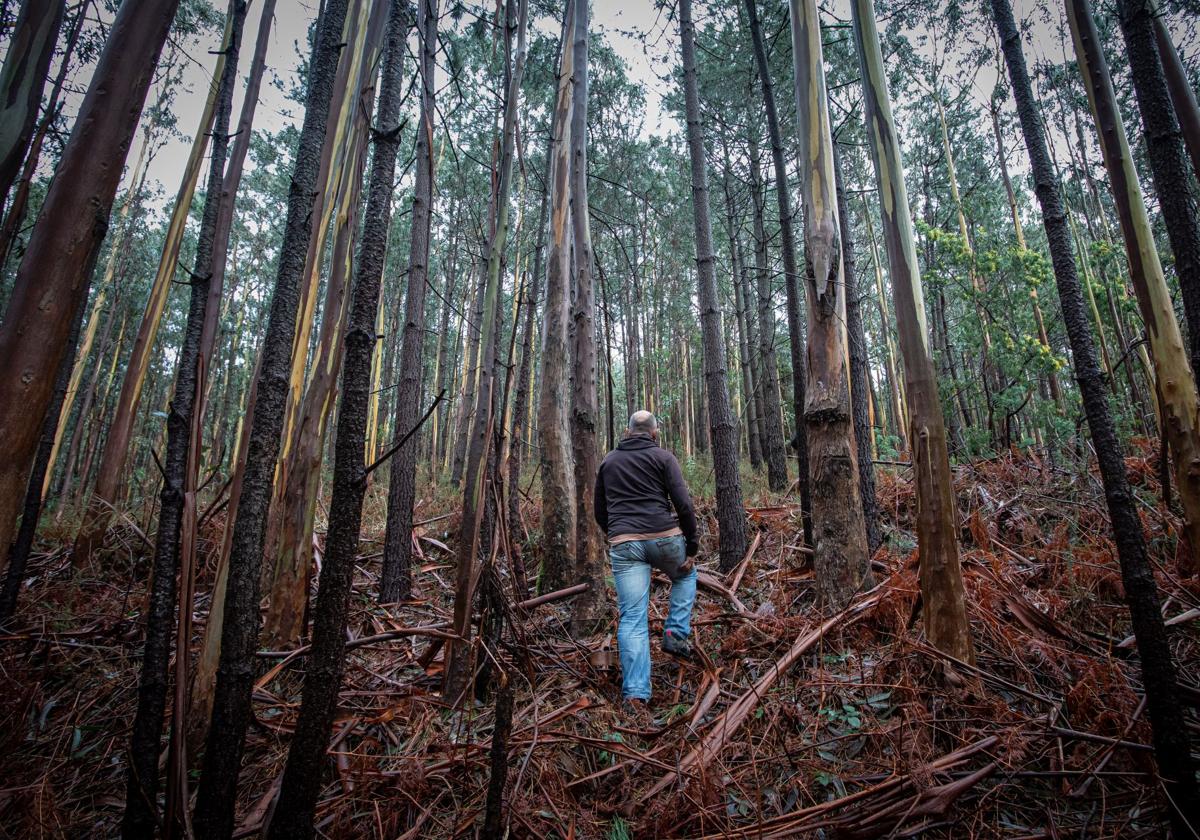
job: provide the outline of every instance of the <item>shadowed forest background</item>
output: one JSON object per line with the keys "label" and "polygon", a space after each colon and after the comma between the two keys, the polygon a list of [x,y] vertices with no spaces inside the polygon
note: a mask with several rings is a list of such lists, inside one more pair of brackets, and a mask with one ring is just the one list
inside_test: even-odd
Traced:
{"label": "shadowed forest background", "polygon": [[[594,0],[0,0],[0,677],[0,837],[455,837],[1200,838],[1200,106],[1200,9],[1193,0],[830,0]],[[653,411],[690,487],[702,528],[694,662],[670,660],[655,645],[651,726],[622,710],[611,568],[592,512],[595,471],[637,409]],[[668,581],[653,581],[650,637],[660,635]]]}

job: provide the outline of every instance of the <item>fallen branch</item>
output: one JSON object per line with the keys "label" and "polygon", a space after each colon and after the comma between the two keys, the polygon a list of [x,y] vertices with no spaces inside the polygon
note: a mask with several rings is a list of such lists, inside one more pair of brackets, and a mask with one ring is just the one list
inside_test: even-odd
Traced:
{"label": "fallen branch", "polygon": [[643,802],[652,798],[670,785],[682,774],[686,774],[705,766],[714,758],[750,715],[778,678],[819,641],[832,628],[856,618],[879,602],[890,587],[882,583],[863,595],[848,607],[825,621],[815,629],[801,635],[787,652],[744,694],[730,705],[716,720],[708,735],[681,759],[677,768],[667,774],[647,792],[639,798]]}

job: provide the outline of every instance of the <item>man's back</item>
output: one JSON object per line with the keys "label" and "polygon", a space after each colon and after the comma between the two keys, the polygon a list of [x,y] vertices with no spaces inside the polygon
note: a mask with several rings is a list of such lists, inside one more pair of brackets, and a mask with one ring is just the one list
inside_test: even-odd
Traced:
{"label": "man's back", "polygon": [[597,522],[610,539],[630,534],[655,535],[676,529],[690,542],[696,538],[696,522],[690,499],[678,462],[670,452],[662,448],[649,436],[633,435],[622,440],[618,447],[606,456],[597,473],[595,513]]}

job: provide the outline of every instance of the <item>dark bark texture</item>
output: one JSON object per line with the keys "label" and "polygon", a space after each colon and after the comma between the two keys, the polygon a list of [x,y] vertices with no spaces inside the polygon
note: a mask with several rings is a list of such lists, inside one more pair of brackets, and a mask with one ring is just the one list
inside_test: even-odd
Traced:
{"label": "dark bark texture", "polygon": [[8,49],[0,75],[0,209],[4,206],[9,191],[19,172],[37,120],[45,81],[64,14],[65,0],[24,0],[8,43]]}
{"label": "dark bark texture", "polygon": [[[374,138],[374,149],[360,249],[355,271],[336,432],[334,471],[325,559],[322,565],[314,614],[312,650],[307,660],[300,713],[289,752],[277,806],[268,833],[268,838],[312,838],[313,822],[343,670],[349,597],[358,545],[366,478],[363,456],[371,393],[371,366],[376,343],[375,324],[391,209],[391,196],[400,137],[398,121],[403,87],[402,70],[409,16],[407,0],[392,0]],[[420,0],[422,22],[437,18],[433,0]],[[400,451],[417,449],[412,439]]]}
{"label": "dark bark texture", "polygon": [[683,74],[697,257],[697,281],[704,353],[704,371],[715,478],[719,539],[720,569],[730,571],[743,557],[747,546],[746,519],[738,470],[738,432],[729,401],[724,339],[716,283],[703,132],[701,127],[695,51],[695,30],[691,10],[691,0],[679,0],[679,20]]}
{"label": "dark bark texture", "polygon": [[869,550],[872,556],[882,541],[879,524],[879,508],[876,494],[871,439],[874,432],[870,422],[869,402],[871,398],[868,355],[861,310],[862,294],[859,287],[853,235],[846,198],[840,150],[835,139],[833,146],[846,299],[846,313],[850,374],[850,391],[857,460],[859,485]]}
{"label": "dark bark texture", "polygon": [[1149,163],[1162,217],[1175,258],[1174,266],[1181,290],[1188,330],[1190,360],[1194,377],[1200,373],[1200,212],[1189,174],[1188,159],[1155,41],[1153,16],[1160,14],[1152,0],[1119,0],[1118,16],[1127,50],[1134,91],[1141,116]]}
{"label": "dark bark texture", "polygon": [[[247,10],[246,0],[232,0],[229,10],[232,19],[212,127],[210,168],[190,290],[189,306],[169,411],[158,529],[156,536],[137,708],[131,732],[126,785],[126,806],[122,823],[123,838],[153,838],[158,822],[158,761],[168,682],[168,672],[175,622],[176,594],[185,483],[199,369],[198,362],[213,270],[213,249],[228,148],[230,115],[236,82],[241,35]],[[188,639],[181,639],[182,655],[186,655]]]}
{"label": "dark bark texture", "polygon": [[1141,666],[1158,769],[1172,800],[1171,819],[1179,838],[1191,834],[1184,821],[1200,825],[1200,803],[1176,679],[1176,670],[1160,608],[1159,597],[1147,555],[1141,523],[1128,482],[1125,465],[1108,406],[1106,385],[1100,370],[1072,250],[1070,234],[1041,119],[1034,97],[1024,58],[1018,29],[1008,0],[991,0],[992,12],[997,25],[1032,170],[1047,237],[1067,334],[1072,348],[1073,365],[1098,461]]}
{"label": "dark bark texture", "polygon": [[292,348],[301,281],[304,272],[322,143],[341,46],[348,0],[326,0],[310,66],[305,113],[290,184],[284,238],[280,249],[276,281],[262,347],[255,410],[252,416],[241,493],[232,535],[221,645],[212,719],[208,734],[194,822],[197,837],[203,840],[226,838],[232,835],[237,783],[247,728],[252,717],[251,696],[255,671],[254,653],[259,629],[260,576],[266,524],[289,385]]}
{"label": "dark bark texture", "polygon": [[[433,193],[433,134],[435,123],[434,65],[437,48],[437,0],[417,0],[422,90],[420,123],[418,127],[415,154],[416,164],[409,263],[402,344],[393,433],[397,440],[414,426],[420,411],[425,325],[426,282],[428,277]],[[411,596],[411,566],[413,510],[416,496],[417,445],[401,447],[394,457],[391,467],[380,599],[384,604],[399,601]]]}

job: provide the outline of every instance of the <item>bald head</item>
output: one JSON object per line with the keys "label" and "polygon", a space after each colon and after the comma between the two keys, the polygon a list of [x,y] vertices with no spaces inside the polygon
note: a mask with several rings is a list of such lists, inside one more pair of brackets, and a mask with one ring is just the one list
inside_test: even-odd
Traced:
{"label": "bald head", "polygon": [[640,410],[633,413],[629,419],[627,429],[627,434],[632,435],[647,435],[653,437],[657,436],[658,424],[655,417],[651,412],[644,410]]}

